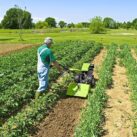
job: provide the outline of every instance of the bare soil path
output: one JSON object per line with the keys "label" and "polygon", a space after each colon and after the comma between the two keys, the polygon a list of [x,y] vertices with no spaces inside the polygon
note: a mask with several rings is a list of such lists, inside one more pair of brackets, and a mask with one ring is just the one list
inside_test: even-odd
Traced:
{"label": "bare soil path", "polygon": [[107,103],[107,107],[104,111],[105,115],[105,119],[104,130],[105,131],[103,137],[133,137],[132,130],[132,118],[133,114],[132,109],[132,105],[130,99],[131,91],[128,84],[128,80],[126,74],[126,70],[125,68],[118,65],[118,59],[117,62],[114,68],[113,75],[113,84],[112,88],[107,90],[107,93],[109,98]]}
{"label": "bare soil path", "polygon": [[[80,117],[80,113],[83,108],[84,108],[86,103],[86,99],[77,98],[71,97],[67,97],[63,99],[61,99],[59,100],[56,105],[46,118],[37,126],[38,130],[36,134],[32,136],[37,137],[73,137],[75,126],[76,126],[78,122]],[[104,56],[106,52],[106,50],[104,49],[100,52],[101,53],[97,55],[92,63],[94,63],[96,67],[95,68],[101,64],[103,60]],[[96,72],[95,70],[95,75],[97,76]]]}
{"label": "bare soil path", "polygon": [[0,55],[3,55],[11,53],[17,51],[28,48],[30,48],[35,45],[29,44],[0,44]]}
{"label": "bare soil path", "polygon": [[137,60],[137,55],[134,49],[131,49],[131,51],[133,58]]}

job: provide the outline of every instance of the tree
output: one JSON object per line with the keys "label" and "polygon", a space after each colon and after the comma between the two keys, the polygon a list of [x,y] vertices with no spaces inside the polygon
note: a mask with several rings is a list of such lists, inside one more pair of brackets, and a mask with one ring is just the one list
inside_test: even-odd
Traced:
{"label": "tree", "polygon": [[133,27],[137,30],[137,18],[135,18],[132,22]]}
{"label": "tree", "polygon": [[81,22],[81,24],[82,24],[84,28],[88,28],[90,25],[90,23],[88,22]]}
{"label": "tree", "polygon": [[55,19],[51,17],[49,17],[45,19],[45,22],[47,22],[49,27],[56,27],[56,23],[57,24]]}
{"label": "tree", "polygon": [[132,27],[132,23],[128,21],[126,24],[126,29],[128,29]]}
{"label": "tree", "polygon": [[24,11],[23,19],[22,20],[23,28],[27,29],[32,28],[33,25],[32,22],[31,14],[27,11]]}
{"label": "tree", "polygon": [[126,22],[123,22],[122,24],[122,28],[126,29],[127,27],[127,26]]}
{"label": "tree", "polygon": [[48,23],[44,21],[40,21],[35,24],[35,28],[39,29],[43,29],[48,28]]}
{"label": "tree", "polygon": [[115,29],[119,27],[118,26],[116,22],[117,21],[115,21],[111,18],[110,17],[106,17],[105,19],[104,17],[103,23],[105,28]]}
{"label": "tree", "polygon": [[12,8],[10,9],[6,12],[6,14],[3,19],[2,22],[3,29],[4,28],[17,29],[19,28],[18,22],[18,18],[16,17],[18,17],[17,10],[18,9]]}
{"label": "tree", "polygon": [[137,22],[134,23],[134,27],[137,31]]}
{"label": "tree", "polygon": [[135,18],[132,22],[134,25],[137,21],[137,18]]}
{"label": "tree", "polygon": [[32,29],[36,28],[35,27],[35,23],[33,21],[32,25]]}
{"label": "tree", "polygon": [[77,28],[83,28],[83,27],[82,23],[78,23],[74,26]]}
{"label": "tree", "polygon": [[68,24],[63,21],[61,21],[57,24],[59,24],[60,28],[66,27],[66,24]]}
{"label": "tree", "polygon": [[117,26],[118,28],[122,28],[122,23],[121,22],[117,22]]}
{"label": "tree", "polygon": [[113,22],[113,19],[108,17],[106,17],[105,19],[104,17],[103,23],[105,28],[110,28],[110,24],[112,20]]}
{"label": "tree", "polygon": [[105,29],[103,23],[102,18],[98,16],[94,17],[94,18],[90,20],[90,29],[91,33],[99,34],[100,33],[104,33]]}
{"label": "tree", "polygon": [[0,30],[2,28],[2,24],[0,22]]}
{"label": "tree", "polygon": [[22,28],[27,29],[32,27],[32,23],[31,14],[28,12],[19,8],[15,7],[16,8],[11,8],[7,11],[5,16],[4,17],[2,21],[2,24],[3,28],[10,29],[20,29]]}
{"label": "tree", "polygon": [[74,28],[75,26],[75,24],[74,23],[70,23],[66,26],[69,28]]}

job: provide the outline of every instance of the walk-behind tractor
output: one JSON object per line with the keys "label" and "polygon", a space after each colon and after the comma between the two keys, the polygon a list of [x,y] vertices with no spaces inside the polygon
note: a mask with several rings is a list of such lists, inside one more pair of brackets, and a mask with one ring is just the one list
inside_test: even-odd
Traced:
{"label": "walk-behind tractor", "polygon": [[74,73],[73,75],[74,77],[73,82],[70,83],[67,90],[67,95],[71,96],[84,97],[84,98],[87,97],[88,93],[89,92],[91,87],[95,85],[95,81],[93,73],[94,67],[94,65],[89,63],[84,63],[82,66],[81,70],[77,69],[70,68],[69,71]]}

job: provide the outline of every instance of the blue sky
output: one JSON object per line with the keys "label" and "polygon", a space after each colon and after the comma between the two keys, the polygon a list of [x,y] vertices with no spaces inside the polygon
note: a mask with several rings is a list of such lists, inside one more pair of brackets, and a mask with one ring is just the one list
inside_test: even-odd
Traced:
{"label": "blue sky", "polygon": [[137,18],[137,0],[0,0],[0,20],[3,18],[6,12],[9,8],[14,7],[15,4],[24,9],[26,5],[27,11],[29,11],[32,15],[33,21],[35,22],[39,20],[43,20],[48,17],[53,17],[58,21],[63,20],[67,22],[68,23],[73,22],[75,23],[84,21],[88,21],[92,18],[96,16],[101,16],[102,18],[107,17],[112,17],[114,20],[123,22],[124,21],[131,21],[135,18]]}

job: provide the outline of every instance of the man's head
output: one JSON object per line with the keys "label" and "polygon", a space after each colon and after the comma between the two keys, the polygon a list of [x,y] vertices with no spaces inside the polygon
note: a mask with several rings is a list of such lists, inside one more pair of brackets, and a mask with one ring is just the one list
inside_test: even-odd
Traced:
{"label": "man's head", "polygon": [[53,43],[53,39],[51,37],[47,37],[48,38],[45,38],[44,42],[49,48]]}

